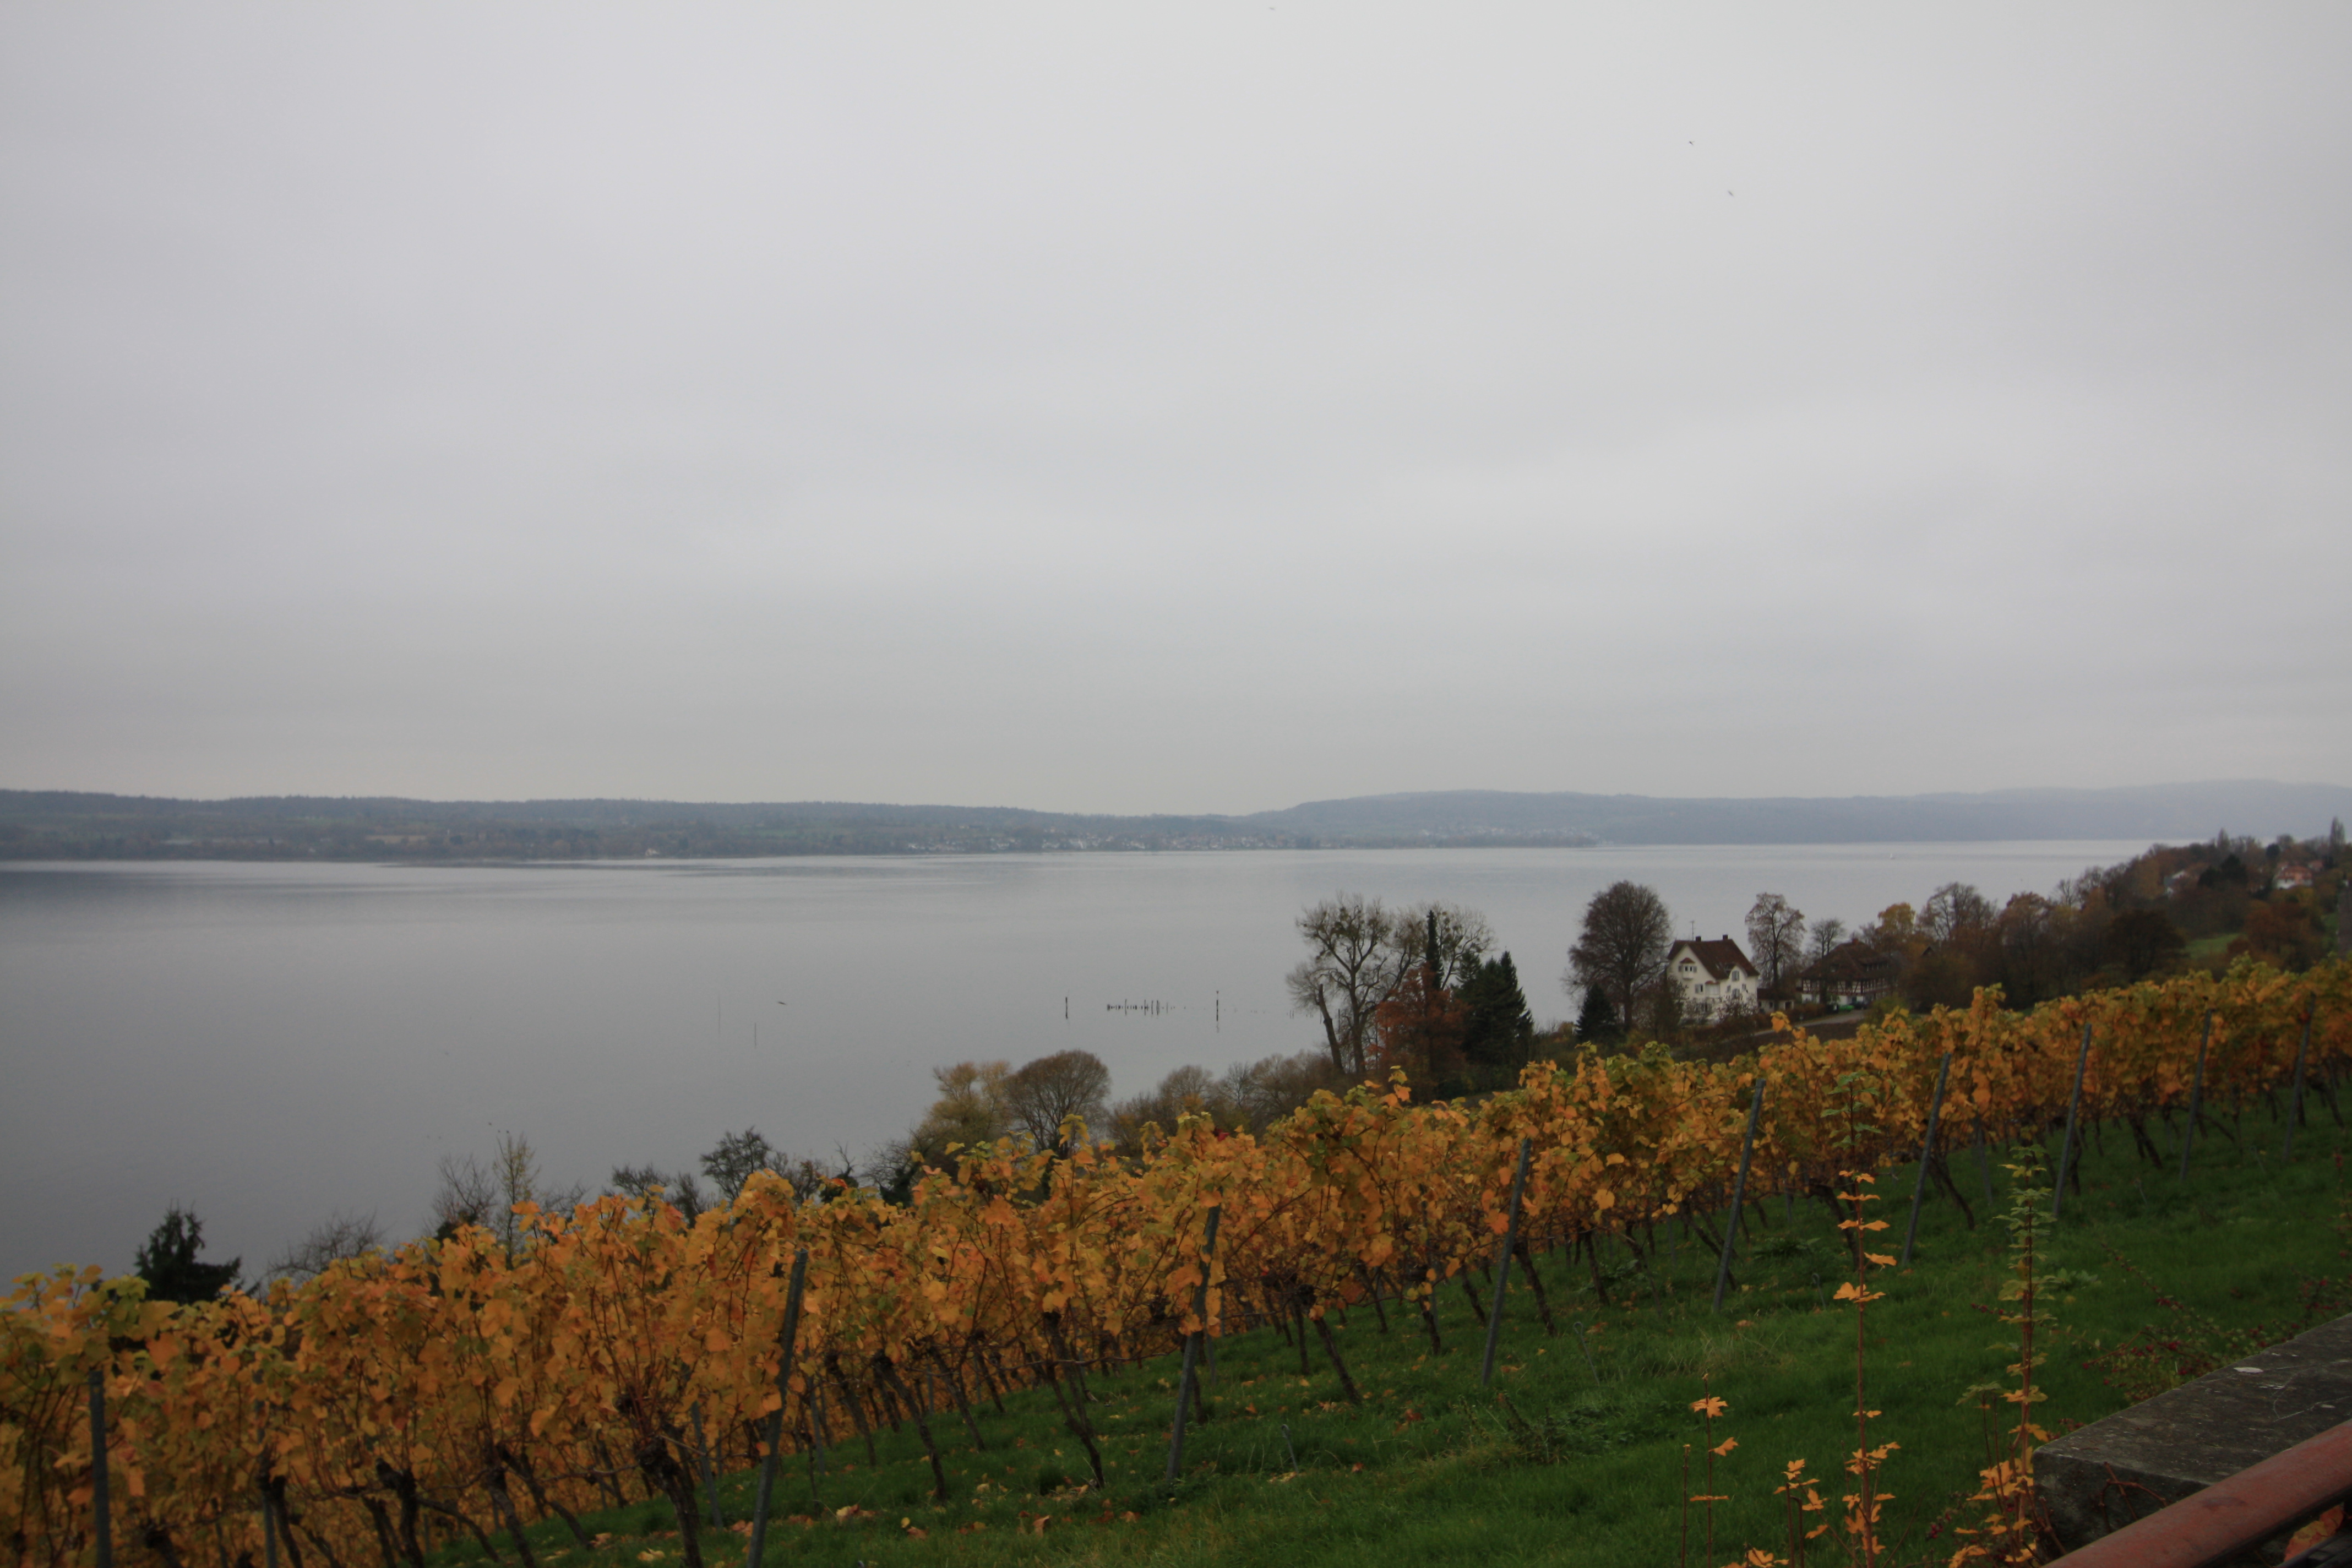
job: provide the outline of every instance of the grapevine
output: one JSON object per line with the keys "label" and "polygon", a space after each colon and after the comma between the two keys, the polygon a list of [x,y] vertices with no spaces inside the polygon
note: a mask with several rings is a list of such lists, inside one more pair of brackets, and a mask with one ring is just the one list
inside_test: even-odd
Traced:
{"label": "grapevine", "polygon": [[[785,1441],[847,1441],[894,1417],[956,1408],[977,1445],[970,1405],[1023,1384],[1067,1381],[1082,1424],[1085,1380],[1170,1351],[1196,1328],[1216,1336],[1277,1321],[1314,1327],[1348,1384],[1322,1317],[1333,1306],[1402,1303],[1436,1343],[1435,1294],[1468,1287],[1502,1237],[1519,1140],[1534,1142],[1518,1234],[1536,1251],[1611,1237],[1643,1249],[1660,1225],[1727,1203],[1752,1094],[1766,1094],[1748,1194],[1824,1199],[1850,1221],[1869,1171],[1917,1156],[1940,1058],[1954,1056],[1945,1130],[2030,1140],[2064,1110],[2082,1029],[2093,1031],[2082,1114],[2134,1129],[2185,1107],[2205,1019],[2214,1019],[2205,1103],[2239,1106],[2285,1083],[2305,1017],[2314,1018],[2308,1070],[2330,1076],[2352,1065],[2352,964],[2286,974],[2254,964],[2067,999],[2017,1015],[1982,993],[1971,1007],[1895,1019],[1833,1041],[1792,1029],[1737,1064],[1679,1062],[1663,1051],[1530,1065],[1515,1089],[1479,1103],[1414,1104],[1401,1081],[1318,1097],[1257,1138],[1188,1118],[1129,1160],[1077,1135],[1061,1158],[1013,1142],[953,1151],[952,1167],[925,1171],[902,1205],[844,1185],[808,1202],[771,1174],[691,1222],[659,1196],[601,1199],[562,1214],[520,1207],[512,1245],[480,1228],[335,1265],[308,1282],[183,1307],[143,1300],[140,1284],[68,1268],[20,1280],[0,1317],[0,1530],[19,1568],[92,1562],[89,1504],[100,1462],[131,1531],[172,1563],[261,1559],[261,1499],[269,1498],[291,1568],[424,1562],[438,1539],[509,1542],[530,1568],[516,1494],[562,1518],[638,1496],[673,1510],[688,1568],[698,1568],[699,1443],[732,1465],[753,1461],[782,1396]],[[811,1259],[793,1365],[779,1367],[787,1273],[799,1248]],[[1204,1321],[1194,1312],[1203,1215],[1222,1213]],[[84,1400],[95,1371],[110,1408],[107,1452],[93,1456]],[[1864,1432],[1860,1537],[1876,1507]]]}

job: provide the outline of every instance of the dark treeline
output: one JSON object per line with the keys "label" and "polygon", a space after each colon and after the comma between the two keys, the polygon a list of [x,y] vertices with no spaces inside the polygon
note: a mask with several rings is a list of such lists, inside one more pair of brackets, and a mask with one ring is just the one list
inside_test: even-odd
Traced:
{"label": "dark treeline", "polygon": [[[1745,919],[1745,952],[1727,939],[1704,942],[1670,970],[1671,916],[1653,889],[1622,882],[1593,900],[1565,984],[1584,1000],[1575,1038],[1611,1046],[1646,1038],[1717,1054],[1745,1047],[1778,1012],[1805,1022],[1827,1013],[1964,1008],[1986,987],[2011,1009],[2200,968],[2219,973],[2243,957],[2299,972],[2336,948],[2347,870],[2341,821],[2322,837],[2262,841],[2224,832],[2200,843],[2157,846],[2120,864],[2090,868],[2045,892],[2015,892],[1998,901],[1970,883],[1950,882],[1851,927],[1839,913],[1808,914],[1779,893],[1760,892]],[[1746,986],[1694,986],[1693,963],[1737,958],[1749,979]]]}
{"label": "dark treeline", "polygon": [[1076,850],[1293,847],[1298,838],[1218,816],[1082,816],[1010,808],[814,803],[753,805],[605,800],[437,803],[391,797],[257,797],[211,802],[65,792],[0,791],[0,859],[251,859],[442,862]]}
{"label": "dark treeline", "polygon": [[1787,985],[1791,999],[1823,1004],[1847,997],[1923,1011],[1938,1005],[1965,1007],[1979,986],[1999,986],[2008,1005],[2025,1009],[2057,997],[2170,974],[2197,964],[2217,970],[2245,955],[2295,972],[2327,955],[2331,923],[2345,881],[2344,828],[2338,821],[2326,837],[2301,840],[2284,835],[2267,844],[2224,832],[2203,843],[2157,846],[2122,864],[2091,868],[2044,894],[2017,893],[1998,905],[1971,885],[1956,883],[1935,889],[1921,906],[1892,905],[1843,941],[1837,921],[1819,921],[1809,935],[1808,963]]}

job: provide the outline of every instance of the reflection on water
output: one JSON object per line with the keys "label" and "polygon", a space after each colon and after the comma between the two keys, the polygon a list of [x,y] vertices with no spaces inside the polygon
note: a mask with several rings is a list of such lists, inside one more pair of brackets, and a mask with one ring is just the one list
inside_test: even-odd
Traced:
{"label": "reflection on water", "polygon": [[1287,1012],[1280,979],[1298,955],[1292,921],[1302,905],[1344,889],[1403,901],[1444,897],[1482,910],[1516,958],[1539,1021],[1572,1011],[1557,978],[1586,900],[1620,877],[1654,884],[1685,930],[1733,934],[1761,889],[1853,924],[1957,879],[2000,899],[2137,852],[2138,843],[2028,844],[1076,855],[432,868],[200,863],[0,867],[0,1180],[13,1199],[0,1221],[0,1271],[10,1276],[68,1260],[127,1268],[134,1247],[173,1201],[203,1215],[212,1253],[257,1265],[332,1210],[375,1211],[395,1235],[420,1228],[440,1155],[487,1152],[498,1128],[527,1133],[553,1179],[600,1182],[615,1163],[688,1164],[723,1131],[752,1123],[793,1152],[860,1156],[920,1114],[935,1065],[1082,1047],[1106,1059],[1123,1095],[1187,1061],[1213,1067],[1316,1044],[1315,1027]]}

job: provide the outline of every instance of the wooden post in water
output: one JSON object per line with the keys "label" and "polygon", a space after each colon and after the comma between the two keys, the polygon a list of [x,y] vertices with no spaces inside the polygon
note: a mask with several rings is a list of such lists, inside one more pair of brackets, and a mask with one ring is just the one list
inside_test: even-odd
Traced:
{"label": "wooden post in water", "polygon": [[2197,1058],[2189,1105],[2188,1121],[2183,1138],[2180,1159],[2179,1179],[2185,1182],[2189,1174],[2190,1152],[2201,1109],[2201,1089],[2208,1053],[2216,1015],[2209,1009]]}
{"label": "wooden post in water", "polygon": [[1199,1352],[1206,1334],[1210,1275],[1213,1272],[1216,1237],[1221,1215],[1221,1205],[1207,1208],[1202,1252],[1202,1277],[1195,1292],[1193,1312],[1201,1326],[1186,1337],[1165,1478],[1171,1485],[1180,1479],[1186,1420],[1194,1394]]}
{"label": "wooden post in water", "polygon": [[782,1349],[777,1384],[780,1402],[768,1425],[766,1452],[763,1458],[747,1550],[747,1568],[760,1568],[783,1430],[784,1406],[789,1399],[789,1386],[808,1266],[808,1253],[805,1247],[797,1250],[790,1279],[783,1323],[781,1334]]}
{"label": "wooden post in water", "polygon": [[1927,1120],[1919,1160],[1916,1182],[1900,1262],[1907,1267],[1911,1261],[1938,1126],[1941,1101],[1944,1097],[1953,1052],[1948,1050],[1943,1056]]}
{"label": "wooden post in water", "polygon": [[1490,1385],[1496,1362],[1508,1275],[1517,1237],[1517,1229],[1524,1190],[1531,1162],[1532,1138],[1521,1137],[1505,1232],[1495,1269],[1496,1279],[1492,1308],[1489,1313],[1481,1379],[1482,1386]]}
{"label": "wooden post in water", "polygon": [[1720,1312],[1729,1279],[1732,1257],[1740,1221],[1745,1191],[1764,1091],[1760,1077],[1756,1083],[1725,1235],[1713,1300],[1714,1310]]}
{"label": "wooden post in water", "polygon": [[2315,1001],[2308,1006],[2294,1069],[2294,1080],[2282,1150],[2282,1160],[2291,1158],[2296,1128],[2300,1116],[2308,1049],[2315,1010]]}
{"label": "wooden post in water", "polygon": [[93,1468],[91,1501],[96,1568],[113,1568],[110,1505],[110,1467],[107,1447],[104,1372],[94,1366],[88,1374],[88,1401]]}
{"label": "wooden post in water", "polygon": [[2084,1076],[2094,1026],[2085,1022],[2061,1152],[2052,1215],[2053,1223],[2060,1216],[2072,1163]]}

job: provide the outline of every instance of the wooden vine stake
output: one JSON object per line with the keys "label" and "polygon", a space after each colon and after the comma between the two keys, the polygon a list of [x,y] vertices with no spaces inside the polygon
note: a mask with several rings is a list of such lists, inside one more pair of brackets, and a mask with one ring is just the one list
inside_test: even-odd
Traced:
{"label": "wooden vine stake", "polygon": [[1520,1140],[1505,1232],[1495,1268],[1496,1277],[1492,1308],[1489,1313],[1481,1378],[1482,1386],[1490,1385],[1496,1363],[1508,1276],[1517,1239],[1517,1229],[1532,1153],[1532,1138],[1523,1136]]}
{"label": "wooden vine stake", "polygon": [[1171,1484],[1180,1479],[1187,1413],[1194,1396],[1199,1352],[1206,1335],[1210,1275],[1213,1271],[1216,1238],[1221,1216],[1221,1205],[1207,1208],[1202,1252],[1202,1278],[1195,1290],[1193,1314],[1201,1325],[1186,1337],[1165,1478]]}
{"label": "wooden vine stake", "polygon": [[770,1420],[747,1552],[747,1568],[759,1568],[763,1551],[772,1490],[778,1467],[783,1427],[784,1405],[788,1402],[793,1354],[801,1318],[809,1257],[806,1247],[797,1249],[789,1283],[783,1324],[781,1334],[782,1352],[777,1377],[779,1405]]}
{"label": "wooden vine stake", "polygon": [[2201,1091],[2206,1062],[2216,1015],[2209,1009],[2199,1047],[2189,1105],[2188,1119],[2181,1147],[2179,1179],[2185,1183],[2189,1174],[2190,1152],[2201,1108]]}
{"label": "wooden vine stake", "polygon": [[1764,1085],[1760,1075],[1756,1083],[1727,1226],[1713,1300],[1713,1310],[1720,1313],[1729,1280],[1733,1250],[1738,1232],[1745,1191],[1764,1093]]}
{"label": "wooden vine stake", "polygon": [[1941,1101],[1944,1096],[1953,1053],[1947,1049],[1943,1057],[1928,1115],[1918,1163],[1917,1178],[1901,1260],[1905,1267],[1910,1264],[1929,1175],[1929,1163],[1932,1157],[1938,1126]]}
{"label": "wooden vine stake", "polygon": [[2072,1165],[2085,1071],[2093,1031],[2092,1024],[2085,1022],[2084,1029],[2062,1147],[2053,1198],[2052,1218],[2054,1224],[2060,1215]]}

